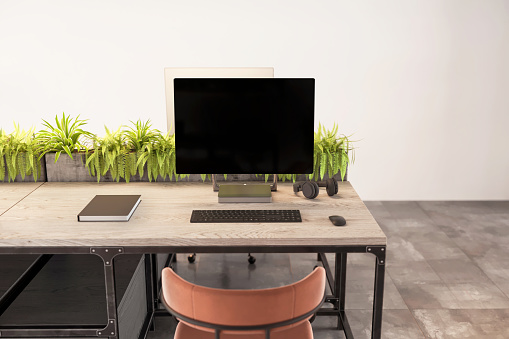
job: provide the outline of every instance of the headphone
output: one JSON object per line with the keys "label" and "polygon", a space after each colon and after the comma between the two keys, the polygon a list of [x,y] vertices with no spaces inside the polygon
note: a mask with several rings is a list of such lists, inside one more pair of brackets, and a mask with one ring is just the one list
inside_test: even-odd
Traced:
{"label": "headphone", "polygon": [[326,187],[326,191],[329,196],[332,196],[338,193],[338,184],[336,178],[330,178],[323,182],[306,181],[304,182],[296,183],[292,186],[295,193],[302,191],[304,196],[309,199],[313,199],[317,197],[319,193],[319,187]]}

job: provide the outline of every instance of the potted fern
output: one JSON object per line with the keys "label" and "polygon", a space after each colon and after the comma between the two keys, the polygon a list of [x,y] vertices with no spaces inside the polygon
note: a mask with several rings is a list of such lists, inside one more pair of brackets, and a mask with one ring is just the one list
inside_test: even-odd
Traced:
{"label": "potted fern", "polygon": [[[329,177],[336,176],[336,179],[343,181],[346,177],[348,164],[354,162],[354,156],[352,144],[348,136],[338,134],[338,126],[334,124],[332,130],[326,130],[325,127],[319,124],[318,130],[315,134],[314,139],[314,172],[308,176],[313,180],[323,180]],[[349,152],[351,153],[352,157],[349,157]]]}
{"label": "potted fern", "polygon": [[[320,122],[318,129],[314,134],[314,145],[313,168],[313,173],[307,175],[285,174],[278,175],[278,179],[283,181],[290,180],[294,181],[315,180],[315,181],[322,180],[332,177],[339,181],[347,180],[347,168],[349,163],[353,163],[354,157],[352,143],[348,136],[338,134],[338,125],[334,124],[332,130],[327,130]],[[352,155],[350,159],[349,152]]]}
{"label": "potted fern", "polygon": [[11,134],[7,134],[3,129],[0,129],[0,181],[18,182],[19,181],[46,181],[46,173],[44,159],[39,159],[42,152],[42,146],[41,141],[34,132],[34,127],[26,131],[20,129],[19,125],[14,124],[14,130]]}
{"label": "potted fern", "polygon": [[[95,176],[97,181],[108,181],[112,180],[119,181],[151,181],[159,175],[158,169],[153,167],[154,163],[152,156],[152,145],[156,144],[160,137],[159,131],[155,129],[150,129],[151,126],[150,121],[145,122],[139,121],[131,123],[134,125],[122,130],[122,126],[115,131],[111,131],[105,126],[106,133],[104,137],[94,137],[92,150],[87,153],[86,162],[86,166],[91,176]],[[148,164],[148,171],[145,170]]]}
{"label": "potted fern", "polygon": [[95,177],[97,181],[148,181],[167,180],[174,181],[183,179],[193,181],[201,180],[201,175],[191,175],[177,174],[175,170],[175,135],[163,134],[158,129],[151,129],[150,120],[143,122],[139,119],[136,123],[131,121],[132,125],[124,129],[120,128],[113,132],[105,127],[106,133],[104,137],[93,137],[93,147],[87,151],[86,166],[90,175]]}
{"label": "potted fern", "polygon": [[147,176],[150,181],[159,179],[166,180],[167,178],[171,181],[181,179],[188,176],[184,175],[179,175],[176,173],[175,158],[175,140],[174,135],[164,134],[158,133],[152,142],[144,145],[139,152],[138,165],[142,176],[145,166],[147,171]]}
{"label": "potted fern", "polygon": [[64,113],[60,119],[56,116],[54,125],[43,119],[43,125],[47,128],[38,132],[38,138],[44,143],[43,154],[45,154],[45,161],[48,181],[93,181],[94,179],[89,175],[84,166],[84,158],[88,149],[87,143],[93,136],[93,134],[80,128],[88,122],[79,118],[79,114],[76,118],[72,118]]}

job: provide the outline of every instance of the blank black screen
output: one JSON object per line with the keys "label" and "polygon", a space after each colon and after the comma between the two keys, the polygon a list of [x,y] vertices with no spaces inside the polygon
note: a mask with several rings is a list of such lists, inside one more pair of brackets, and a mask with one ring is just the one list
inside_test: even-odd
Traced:
{"label": "blank black screen", "polygon": [[176,78],[174,83],[176,170],[180,174],[304,174],[313,172],[314,105],[315,79],[250,78],[204,78],[182,79]]}

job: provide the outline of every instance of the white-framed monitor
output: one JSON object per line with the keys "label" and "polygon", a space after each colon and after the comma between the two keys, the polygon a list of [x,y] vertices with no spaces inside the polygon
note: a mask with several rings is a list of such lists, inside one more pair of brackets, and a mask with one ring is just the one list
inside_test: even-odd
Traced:
{"label": "white-framed monitor", "polygon": [[184,67],[178,68],[172,67],[168,67],[164,69],[166,103],[167,123],[167,127],[170,134],[173,134],[175,129],[174,118],[174,93],[173,80],[176,78],[274,78],[274,67],[198,67],[200,68]]}

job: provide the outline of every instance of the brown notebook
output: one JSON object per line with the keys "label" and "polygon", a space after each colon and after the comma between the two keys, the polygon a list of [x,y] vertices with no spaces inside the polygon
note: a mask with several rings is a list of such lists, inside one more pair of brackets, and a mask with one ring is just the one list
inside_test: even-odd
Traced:
{"label": "brown notebook", "polygon": [[141,195],[96,195],[78,215],[78,221],[128,221],[141,201]]}

